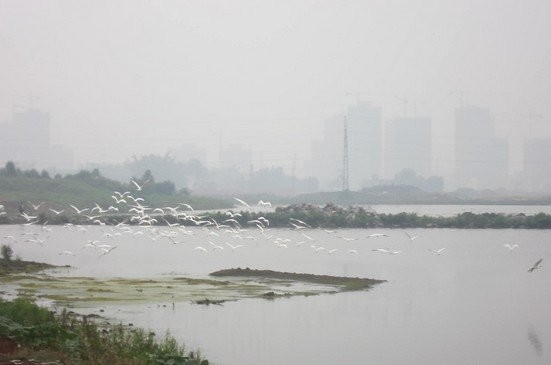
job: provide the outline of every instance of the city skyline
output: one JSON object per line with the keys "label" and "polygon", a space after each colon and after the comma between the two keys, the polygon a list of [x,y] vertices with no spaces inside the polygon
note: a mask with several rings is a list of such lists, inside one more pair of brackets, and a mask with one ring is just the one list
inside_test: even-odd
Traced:
{"label": "city skyline", "polygon": [[454,176],[454,109],[463,106],[481,106],[493,111],[496,138],[508,139],[511,174],[522,174],[524,139],[551,137],[551,48],[546,40],[551,3],[543,0],[513,1],[479,1],[392,0],[383,2],[355,0],[345,1],[256,2],[251,0],[194,2],[98,1],[59,1],[5,0],[0,2],[0,53],[0,123],[13,122],[13,111],[22,112],[29,104],[51,114],[51,143],[74,151],[74,161],[79,166],[94,162],[115,163],[134,155],[161,154],[192,144],[205,151],[205,163],[210,167],[217,167],[220,145],[237,144],[253,151],[252,164],[257,167],[277,165],[304,175],[310,156],[312,141],[322,141],[324,121],[334,115],[344,115],[347,107],[362,102],[381,107],[381,123],[397,118],[430,118],[432,123],[431,168],[433,175]]}
{"label": "city skyline", "polygon": [[[546,188],[550,179],[548,174],[541,172],[541,166],[549,163],[549,150],[545,146],[551,139],[526,139],[523,143],[524,151],[521,169],[516,174],[509,159],[509,141],[496,135],[494,118],[489,108],[469,106],[455,109],[454,158],[454,175],[437,174],[432,167],[436,162],[432,153],[432,145],[440,141],[433,139],[432,119],[428,117],[402,117],[381,119],[382,107],[358,101],[346,109],[347,126],[350,136],[348,142],[350,188],[356,191],[377,181],[390,181],[404,169],[414,170],[421,177],[442,176],[445,180],[447,189],[456,187],[485,188],[512,188],[539,189]],[[50,119],[49,114],[35,108],[24,111],[15,113],[13,122],[5,124],[9,133],[4,133],[0,139],[0,148],[4,161],[13,160],[25,168],[50,169],[57,171],[70,171],[101,163],[94,160],[87,165],[72,166],[73,151],[50,143],[49,132]],[[322,140],[312,140],[309,158],[298,159],[304,162],[304,170],[297,174],[297,158],[294,157],[292,171],[287,170],[287,174],[299,177],[314,177],[319,181],[321,190],[339,190],[343,185],[343,148],[344,116],[335,115],[325,120]],[[224,144],[220,138],[217,150],[217,161],[211,161],[211,167],[206,162],[206,150],[194,144],[188,144],[177,147],[168,146],[162,155],[169,156],[183,162],[196,158],[206,167],[224,170],[234,170],[239,174],[252,176],[253,172],[267,168],[282,167],[278,162],[263,161],[262,152],[237,143]],[[525,174],[528,180],[522,185],[518,180],[519,174]],[[133,154],[124,160],[145,155]]]}

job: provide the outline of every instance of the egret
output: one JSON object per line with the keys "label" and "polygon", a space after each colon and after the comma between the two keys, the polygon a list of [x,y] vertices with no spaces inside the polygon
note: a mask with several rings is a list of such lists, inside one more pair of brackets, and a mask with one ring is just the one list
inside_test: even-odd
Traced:
{"label": "egret", "polygon": [[142,191],[143,185],[146,183],[144,183],[141,185],[139,185],[136,181],[132,179],[131,181],[135,186],[137,191]]}
{"label": "egret", "polygon": [[248,204],[244,201],[238,198],[233,197],[235,198],[234,199],[242,205],[248,208],[250,208],[249,204]]}
{"label": "egret", "polygon": [[294,228],[298,230],[300,229],[304,229],[307,227],[299,225],[292,222],[289,223],[294,227]]}
{"label": "egret", "polygon": [[399,254],[403,251],[394,251],[387,249],[383,248],[379,248],[377,249],[373,249],[372,251],[380,253],[385,253],[393,255]]}
{"label": "egret", "polygon": [[193,211],[194,209],[191,205],[184,203],[179,203],[183,206],[188,210]]}
{"label": "egret", "polygon": [[261,199],[258,203],[259,206],[268,207],[272,207],[272,204],[269,202],[268,201],[266,202],[262,200]]}
{"label": "egret", "polygon": [[240,217],[243,216],[239,213],[235,213],[231,211],[227,211],[226,214],[226,215],[230,216],[230,218]]}
{"label": "egret", "polygon": [[128,195],[131,193],[127,191],[121,194],[120,192],[116,191],[114,191],[114,194],[118,196],[120,199],[124,199],[126,195]]}
{"label": "egret", "polygon": [[353,238],[338,236],[340,238],[347,242],[353,241],[358,239],[357,238]]}
{"label": "egret", "polygon": [[529,269],[528,268],[528,272],[530,272],[530,273],[537,269],[541,269],[542,268],[541,263],[543,259],[544,258],[540,258],[539,260],[535,262],[533,266]]}
{"label": "egret", "polygon": [[243,245],[237,244],[239,245],[235,245],[235,246],[231,244],[226,242],[225,244],[233,250],[237,249],[238,248],[243,247]]}
{"label": "egret", "polygon": [[441,255],[446,248],[441,248],[436,250],[432,249],[428,249],[428,251],[433,253],[437,255]]}
{"label": "egret", "polygon": [[306,223],[305,222],[295,218],[289,218],[290,221],[293,221],[306,227],[311,228],[311,226],[310,226]]}
{"label": "egret", "polygon": [[99,255],[102,256],[103,256],[109,253],[113,250],[117,248],[117,246],[113,246],[109,248],[101,248],[100,251],[103,252]]}
{"label": "egret", "polygon": [[210,241],[209,240],[209,244],[213,247],[213,250],[220,249],[218,250],[223,250],[223,247],[215,244],[214,242]]}
{"label": "egret", "polygon": [[62,255],[76,256],[73,252],[65,250],[66,251],[62,251],[57,254]]}
{"label": "egret", "polygon": [[33,220],[39,217],[35,216],[31,216],[27,215],[24,211],[22,214],[21,212],[21,216],[25,218],[27,221],[28,222]]}
{"label": "egret", "polygon": [[89,210],[89,208],[79,209],[73,205],[70,205],[70,207],[71,207],[75,210],[77,214],[82,214],[84,212]]}
{"label": "egret", "polygon": [[374,233],[369,235],[368,234],[368,238],[373,238],[388,237],[388,235],[383,233]]}
{"label": "egret", "polygon": [[40,203],[36,205],[35,205],[31,203],[32,206],[34,210],[39,210],[37,209],[45,203],[43,202]]}
{"label": "egret", "polygon": [[116,196],[112,195],[111,197],[115,200],[116,204],[124,203],[127,204],[127,201],[125,199],[121,198],[117,198]]}
{"label": "egret", "polygon": [[504,247],[507,247],[511,252],[515,249],[519,247],[517,244],[509,245],[511,244],[504,244]]}

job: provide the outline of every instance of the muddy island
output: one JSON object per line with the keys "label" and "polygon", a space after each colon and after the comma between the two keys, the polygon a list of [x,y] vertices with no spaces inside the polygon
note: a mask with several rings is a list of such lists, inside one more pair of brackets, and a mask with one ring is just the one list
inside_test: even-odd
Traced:
{"label": "muddy island", "polygon": [[350,277],[344,277],[325,275],[320,275],[301,273],[282,272],[270,270],[262,270],[246,268],[234,268],[216,271],[208,275],[218,277],[245,277],[267,279],[273,279],[285,281],[295,281],[332,286],[336,286],[341,291],[367,290],[380,283],[386,282],[386,280],[382,280],[366,278]]}

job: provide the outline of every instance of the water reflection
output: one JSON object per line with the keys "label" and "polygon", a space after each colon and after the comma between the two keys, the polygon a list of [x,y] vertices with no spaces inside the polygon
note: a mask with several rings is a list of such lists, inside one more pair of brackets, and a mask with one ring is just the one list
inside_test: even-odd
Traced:
{"label": "water reflection", "polygon": [[538,334],[532,326],[530,326],[528,330],[528,339],[538,357],[542,357],[543,351],[543,345]]}

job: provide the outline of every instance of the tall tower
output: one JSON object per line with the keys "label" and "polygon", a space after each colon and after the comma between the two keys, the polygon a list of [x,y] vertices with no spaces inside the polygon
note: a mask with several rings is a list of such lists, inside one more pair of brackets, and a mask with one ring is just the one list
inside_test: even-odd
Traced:
{"label": "tall tower", "polygon": [[349,172],[348,149],[348,143],[347,122],[347,118],[345,114],[344,119],[344,130],[343,153],[343,161],[342,184],[342,190],[344,191],[348,191],[349,189]]}

